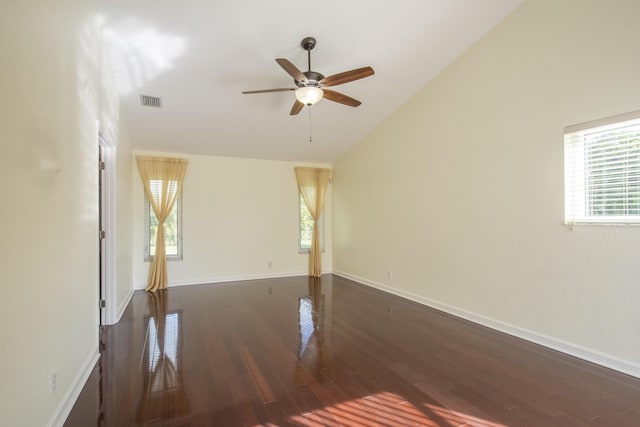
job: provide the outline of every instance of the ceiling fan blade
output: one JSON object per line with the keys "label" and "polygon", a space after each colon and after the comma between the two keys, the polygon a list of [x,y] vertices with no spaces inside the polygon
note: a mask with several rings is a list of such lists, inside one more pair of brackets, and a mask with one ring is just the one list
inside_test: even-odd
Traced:
{"label": "ceiling fan blade", "polygon": [[357,107],[357,106],[361,105],[361,102],[355,99],[338,92],[330,90],[323,89],[324,94],[323,97],[329,100],[336,102],[353,107]]}
{"label": "ceiling fan blade", "polygon": [[306,83],[308,81],[307,78],[296,66],[286,59],[282,58],[277,58],[276,60],[281,67],[291,76],[297,81]]}
{"label": "ceiling fan blade", "polygon": [[300,102],[296,99],[294,103],[290,112],[290,115],[296,115],[301,111],[304,106],[304,104]]}
{"label": "ceiling fan blade", "polygon": [[332,75],[325,78],[319,81],[319,85],[324,86],[334,86],[360,79],[370,76],[374,74],[374,70],[370,67],[364,67],[362,68],[356,69]]}
{"label": "ceiling fan blade", "polygon": [[278,88],[276,89],[257,90],[249,91],[244,91],[241,93],[246,94],[267,93],[273,92],[292,91],[296,89],[294,88]]}

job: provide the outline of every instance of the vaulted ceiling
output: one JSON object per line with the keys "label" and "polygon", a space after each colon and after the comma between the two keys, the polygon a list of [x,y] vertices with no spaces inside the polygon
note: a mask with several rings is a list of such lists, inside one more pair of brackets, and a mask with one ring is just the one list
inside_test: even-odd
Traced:
{"label": "vaulted ceiling", "polygon": [[[162,0],[97,0],[108,56],[116,85],[121,97],[121,111],[135,149],[250,158],[331,163],[365,136],[520,4],[523,0],[327,0],[317,3],[303,3],[286,0],[191,0],[182,2]],[[304,72],[307,68],[307,54],[299,44],[306,35],[316,38],[317,44],[311,53],[312,69],[326,76],[364,66],[372,66],[376,75],[331,88],[363,102],[356,108],[324,100],[294,116],[288,115],[295,99],[293,91],[246,95],[240,92],[247,90],[294,87],[293,79],[276,63],[275,58],[286,58]],[[161,98],[161,108],[141,106],[140,94]]]}

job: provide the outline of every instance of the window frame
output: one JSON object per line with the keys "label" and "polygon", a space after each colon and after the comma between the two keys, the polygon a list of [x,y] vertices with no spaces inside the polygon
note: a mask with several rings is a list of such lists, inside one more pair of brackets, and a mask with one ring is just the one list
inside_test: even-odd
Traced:
{"label": "window frame", "polygon": [[[640,139],[636,134],[640,135],[640,110],[571,126],[564,128],[564,223],[568,225],[640,225],[640,205],[628,201],[640,198],[640,147],[634,141]],[[607,196],[606,192],[613,193],[616,189],[620,195],[618,198],[624,209],[636,211],[636,213],[608,214],[593,213],[596,209],[606,210],[611,200],[618,201]],[[605,144],[623,142],[622,149],[609,149]],[[622,133],[617,139],[605,140],[616,132]],[[601,183],[595,183],[598,171],[601,177]],[[594,154],[598,149],[605,155]],[[596,201],[597,196],[605,202]],[[600,156],[600,165],[595,164]],[[616,179],[619,183],[611,184]],[[626,160],[621,164],[620,159]]]}
{"label": "window frame", "polygon": [[[183,260],[183,195],[181,190],[177,195],[174,209],[177,209],[176,215],[177,227],[177,254],[173,255],[166,254],[166,261],[179,261]],[[154,255],[150,255],[150,239],[151,235],[150,230],[150,216],[152,210],[149,199],[145,190],[144,195],[144,205],[143,248],[143,258],[144,262],[149,262],[153,260]]]}
{"label": "window frame", "polygon": [[[302,244],[303,224],[302,217],[302,208],[308,211],[306,207],[302,193],[298,190],[298,217],[299,221],[298,228],[298,241],[297,245],[299,254],[305,254],[310,252],[310,247],[303,247]],[[318,221],[318,227],[320,234],[320,239],[321,253],[325,253],[325,244],[324,221],[324,209]]]}

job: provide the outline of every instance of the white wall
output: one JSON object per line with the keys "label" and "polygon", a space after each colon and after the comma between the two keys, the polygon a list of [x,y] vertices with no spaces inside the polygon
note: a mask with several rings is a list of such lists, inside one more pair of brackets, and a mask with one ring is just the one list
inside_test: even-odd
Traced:
{"label": "white wall", "polygon": [[[4,184],[0,225],[0,270],[2,274],[0,289],[0,378],[0,426],[39,426],[62,423],[98,353],[98,241],[98,119],[109,134],[117,136],[117,97],[106,82],[92,1],[45,2],[26,0],[18,2],[4,2],[0,16],[2,64],[0,71],[0,175]],[[57,389],[52,393],[50,380],[53,373],[57,376]]]}
{"label": "white wall", "polygon": [[132,187],[135,177],[132,169],[134,164],[131,143],[121,119],[116,150],[116,190],[115,213],[115,276],[112,285],[115,289],[113,301],[106,302],[113,305],[117,321],[121,316],[133,293],[133,252]]}
{"label": "white wall", "polygon": [[[183,189],[183,261],[168,261],[169,285],[200,284],[235,280],[308,274],[308,254],[298,254],[298,193],[294,167],[299,164],[289,162],[162,153],[137,153],[186,158],[189,162]],[[150,262],[143,262],[143,210],[144,192],[137,168],[134,162],[133,209],[133,245],[134,284],[137,289],[145,288]],[[322,260],[324,272],[331,272],[331,186],[328,187],[325,205],[325,252]],[[270,260],[273,267],[267,267]]]}
{"label": "white wall", "polygon": [[563,224],[563,126],[640,109],[640,57],[638,53],[640,1],[535,0],[526,2],[334,165],[334,271],[401,294],[640,376],[640,309],[640,227],[582,227],[573,232]]}

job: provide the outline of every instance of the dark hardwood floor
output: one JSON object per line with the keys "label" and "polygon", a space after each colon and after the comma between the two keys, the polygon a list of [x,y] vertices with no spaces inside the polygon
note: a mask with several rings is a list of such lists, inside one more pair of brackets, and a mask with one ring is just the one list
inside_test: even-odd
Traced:
{"label": "dark hardwood floor", "polygon": [[328,274],[320,280],[301,277],[173,288],[153,294],[137,291],[120,322],[105,329],[106,349],[68,418],[66,426],[323,426],[640,426],[640,380],[456,318],[397,297]]}

